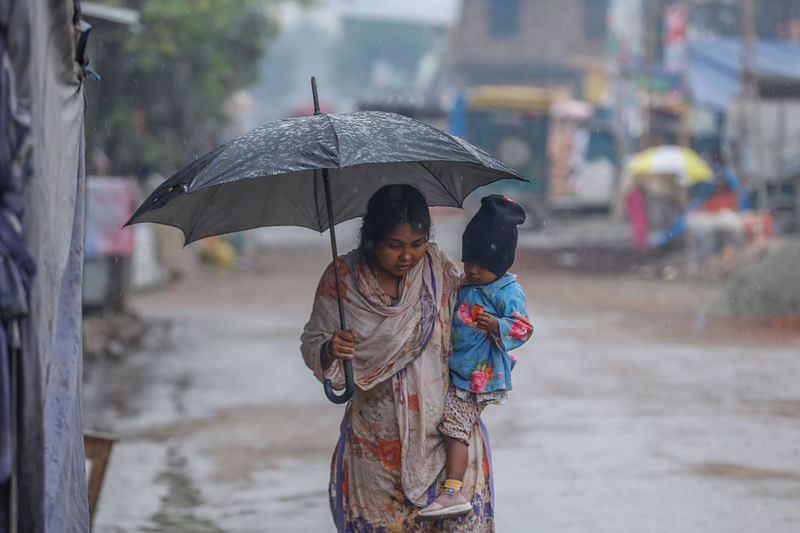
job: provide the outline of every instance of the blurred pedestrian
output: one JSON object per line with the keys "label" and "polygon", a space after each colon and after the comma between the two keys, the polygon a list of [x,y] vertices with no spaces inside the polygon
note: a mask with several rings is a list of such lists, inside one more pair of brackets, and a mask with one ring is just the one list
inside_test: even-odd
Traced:
{"label": "blurred pedestrian", "polygon": [[638,184],[634,184],[625,198],[629,222],[631,227],[634,245],[639,250],[644,250],[647,246],[648,222],[647,211],[647,207],[644,188]]}
{"label": "blurred pedestrian", "polygon": [[494,532],[493,506],[488,441],[481,430],[472,434],[468,457],[469,470],[461,491],[474,512],[441,524],[423,521],[417,512],[433,501],[444,476],[445,452],[443,440],[437,431],[449,382],[447,359],[450,347],[450,328],[459,276],[457,267],[429,240],[431,223],[426,201],[420,192],[408,185],[388,185],[370,198],[362,226],[359,247],[337,260],[344,308],[350,331],[340,331],[333,263],[325,270],[317,289],[313,309],[301,338],[301,349],[305,362],[319,380],[331,379],[336,389],[345,387],[341,360],[352,360],[356,389],[344,413],[340,438],[333,456],[329,489],[333,517],[338,531],[473,531]]}

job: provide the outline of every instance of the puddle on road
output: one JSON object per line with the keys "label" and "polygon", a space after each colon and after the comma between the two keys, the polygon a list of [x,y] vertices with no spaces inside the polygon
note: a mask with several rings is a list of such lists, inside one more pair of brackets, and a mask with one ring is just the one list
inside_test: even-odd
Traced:
{"label": "puddle on road", "polygon": [[800,482],[800,473],[789,471],[778,471],[738,464],[715,462],[706,462],[693,465],[692,470],[697,473],[706,476],[711,476],[743,481],[765,481],[774,480]]}
{"label": "puddle on road", "polygon": [[155,477],[155,484],[166,485],[168,492],[161,498],[160,509],[149,518],[150,524],[141,530],[151,533],[225,533],[225,531],[216,525],[210,520],[197,516],[196,511],[205,507],[205,503],[200,492],[194,485],[187,468],[188,461],[175,446],[168,449],[166,468]]}

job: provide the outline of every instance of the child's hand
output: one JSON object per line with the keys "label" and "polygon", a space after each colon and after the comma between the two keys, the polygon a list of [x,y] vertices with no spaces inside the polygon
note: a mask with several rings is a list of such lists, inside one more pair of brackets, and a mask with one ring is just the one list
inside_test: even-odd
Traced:
{"label": "child's hand", "polygon": [[491,333],[498,335],[500,334],[499,327],[499,323],[497,319],[492,315],[481,310],[477,313],[476,322],[477,327]]}

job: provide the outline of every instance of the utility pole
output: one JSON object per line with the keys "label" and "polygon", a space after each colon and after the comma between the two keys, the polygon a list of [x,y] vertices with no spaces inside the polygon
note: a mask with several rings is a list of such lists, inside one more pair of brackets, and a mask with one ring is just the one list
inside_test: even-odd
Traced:
{"label": "utility pole", "polygon": [[652,114],[653,100],[653,86],[655,74],[656,52],[657,43],[661,35],[657,30],[661,8],[661,2],[658,0],[644,0],[644,56],[643,75],[645,86],[645,104],[644,123],[645,147],[651,146],[655,144],[655,136],[653,132]]}
{"label": "utility pole", "polygon": [[755,153],[756,166],[757,208],[762,209],[768,209],[769,204],[768,200],[766,178],[764,174],[764,150],[761,124],[759,78],[757,60],[754,4],[755,0],[740,0],[740,31],[741,35],[740,70],[741,88],[743,113],[740,113],[740,124],[744,139],[740,139],[741,150],[742,154],[751,147]]}

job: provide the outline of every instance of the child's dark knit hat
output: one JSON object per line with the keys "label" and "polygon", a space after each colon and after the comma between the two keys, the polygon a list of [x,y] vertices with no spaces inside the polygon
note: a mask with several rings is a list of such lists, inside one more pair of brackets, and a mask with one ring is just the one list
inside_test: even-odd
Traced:
{"label": "child's dark knit hat", "polygon": [[462,262],[475,263],[491,271],[499,277],[506,273],[514,261],[518,235],[517,225],[524,223],[526,217],[524,209],[513,201],[502,195],[492,194],[481,199],[481,207],[466,227],[462,236]]}

